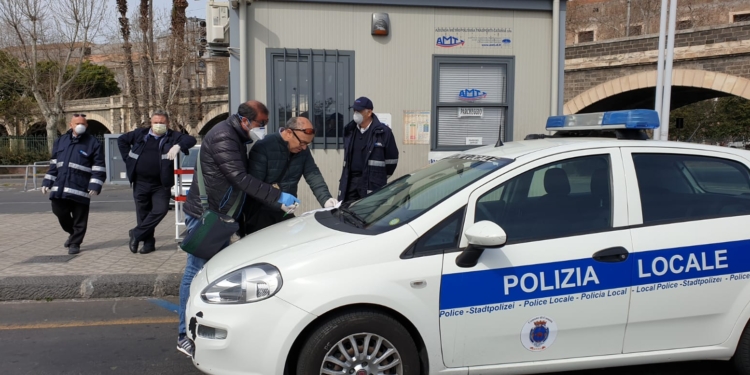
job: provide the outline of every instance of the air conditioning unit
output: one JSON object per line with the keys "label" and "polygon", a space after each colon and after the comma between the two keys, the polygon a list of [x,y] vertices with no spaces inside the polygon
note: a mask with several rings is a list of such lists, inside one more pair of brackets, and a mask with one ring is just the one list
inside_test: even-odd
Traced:
{"label": "air conditioning unit", "polygon": [[227,1],[210,1],[206,9],[207,13],[206,20],[206,36],[208,47],[209,49],[216,48],[222,48],[225,50],[229,45],[229,11],[230,3]]}

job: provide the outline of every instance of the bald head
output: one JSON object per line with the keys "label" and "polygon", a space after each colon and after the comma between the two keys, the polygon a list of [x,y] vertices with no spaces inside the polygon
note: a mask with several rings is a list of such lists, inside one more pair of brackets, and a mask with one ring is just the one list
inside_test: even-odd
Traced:
{"label": "bald head", "polygon": [[302,117],[293,117],[287,121],[285,129],[281,134],[282,138],[287,144],[291,153],[298,153],[306,149],[309,144],[313,142],[314,136],[313,124],[306,118]]}

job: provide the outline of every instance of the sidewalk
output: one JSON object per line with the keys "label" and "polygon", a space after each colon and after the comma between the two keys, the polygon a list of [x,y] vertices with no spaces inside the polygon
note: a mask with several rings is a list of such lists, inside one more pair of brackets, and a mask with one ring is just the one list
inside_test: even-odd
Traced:
{"label": "sidewalk", "polygon": [[100,298],[178,295],[178,290],[187,254],[180,250],[174,240],[174,213],[172,209],[158,227],[156,233],[156,251],[146,255],[130,253],[128,246],[128,230],[136,225],[135,212],[90,212],[87,233],[79,255],[69,255],[63,245],[67,237],[58,224],[57,219],[52,213],[0,214],[0,297],[0,301],[78,298]]}

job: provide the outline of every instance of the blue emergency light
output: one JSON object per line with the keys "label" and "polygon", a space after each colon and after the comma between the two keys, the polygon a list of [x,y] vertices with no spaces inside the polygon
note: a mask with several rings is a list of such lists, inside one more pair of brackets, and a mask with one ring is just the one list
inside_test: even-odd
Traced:
{"label": "blue emergency light", "polygon": [[655,129],[659,127],[659,120],[658,113],[654,110],[637,109],[633,110],[614,111],[595,113],[582,114],[559,116],[550,116],[547,121],[546,126],[546,130],[550,131],[581,130],[603,130],[626,129]]}

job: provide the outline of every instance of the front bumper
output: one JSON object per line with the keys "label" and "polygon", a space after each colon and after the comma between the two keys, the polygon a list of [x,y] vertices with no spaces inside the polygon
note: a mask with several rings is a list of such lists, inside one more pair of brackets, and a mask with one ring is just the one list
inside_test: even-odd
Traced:
{"label": "front bumper", "polygon": [[[302,330],[315,319],[314,315],[308,313],[276,297],[254,303],[234,305],[224,305],[208,304],[202,301],[200,293],[207,284],[205,270],[194,279],[186,311],[186,323],[188,327],[188,336],[194,340],[195,348],[194,365],[203,372],[211,374],[255,374],[270,375],[283,373],[287,355],[294,341]],[[200,335],[200,325],[227,330],[226,339],[209,339]]]}

